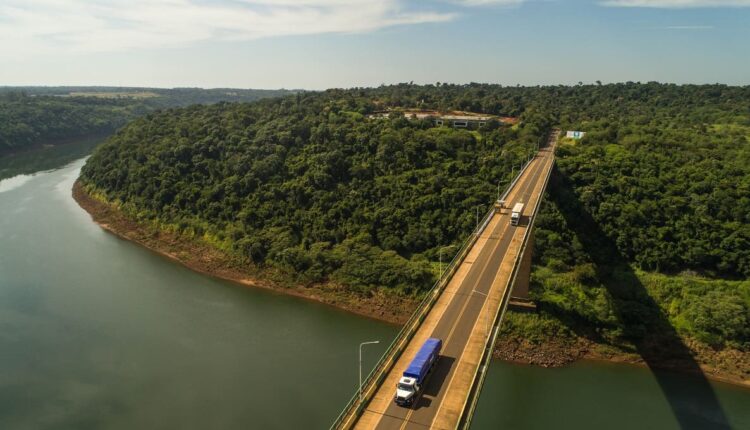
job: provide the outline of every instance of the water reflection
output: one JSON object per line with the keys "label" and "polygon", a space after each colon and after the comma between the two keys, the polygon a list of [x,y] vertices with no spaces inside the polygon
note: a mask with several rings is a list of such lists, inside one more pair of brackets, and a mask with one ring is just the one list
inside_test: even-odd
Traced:
{"label": "water reflection", "polygon": [[0,193],[10,191],[21,186],[33,178],[33,175],[23,175],[23,174],[0,180]]}
{"label": "water reflection", "polygon": [[[4,155],[0,156],[0,180],[8,178],[17,177],[20,175],[29,175],[36,172],[51,170],[62,167],[76,160],[87,156],[98,145],[104,141],[105,137],[93,137],[78,141],[56,146],[52,146],[44,147],[27,152],[10,155]],[[20,184],[15,184],[15,186],[20,186]]]}
{"label": "water reflection", "polygon": [[0,429],[35,429],[39,428],[86,429],[178,428],[182,429],[327,428],[355,390],[357,382],[357,345],[364,339],[381,339],[382,343],[364,358],[367,372],[398,329],[308,301],[235,285],[200,275],[132,243],[121,240],[99,228],[71,198],[71,187],[84,160],[78,160],[62,169],[38,174],[10,192],[0,193],[0,417]]}
{"label": "water reflection", "polygon": [[[732,385],[711,381],[712,391],[707,397],[703,379],[682,373],[657,370],[652,371],[639,366],[594,362],[581,362],[562,368],[544,368],[498,362],[494,362],[490,368],[472,424],[472,430],[512,429],[517,430],[541,429],[612,430],[650,429],[666,430],[727,428],[726,419],[732,429],[750,429],[750,390]],[[663,388],[665,384],[671,386],[668,399]],[[716,401],[722,406],[719,410],[712,408]],[[690,415],[694,420],[685,420]]]}

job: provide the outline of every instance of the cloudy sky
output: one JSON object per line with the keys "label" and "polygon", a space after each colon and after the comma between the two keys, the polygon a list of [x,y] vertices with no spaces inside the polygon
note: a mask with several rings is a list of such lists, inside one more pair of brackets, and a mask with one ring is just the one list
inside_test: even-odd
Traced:
{"label": "cloudy sky", "polygon": [[384,83],[485,82],[529,85],[555,83],[638,81],[750,84],[750,0],[101,0],[0,0],[0,85],[112,85],[172,87],[177,86],[321,89],[331,87],[372,86]]}

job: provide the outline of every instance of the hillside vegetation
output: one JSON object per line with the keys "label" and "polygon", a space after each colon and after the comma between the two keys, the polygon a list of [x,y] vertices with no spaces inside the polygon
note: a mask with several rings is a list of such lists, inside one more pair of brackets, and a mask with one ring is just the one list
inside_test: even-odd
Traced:
{"label": "hillside vegetation", "polygon": [[[588,132],[582,141],[563,140],[559,146],[557,167],[538,221],[532,294],[539,306],[539,313],[531,315],[512,314],[504,330],[507,335],[542,344],[552,334],[558,339],[583,338],[621,350],[637,351],[647,361],[663,361],[691,354],[681,350],[680,337],[692,339],[715,349],[750,350],[750,118],[748,88],[663,86],[652,84],[646,85],[592,87],[572,92],[568,104],[560,107],[559,120],[566,128]],[[750,378],[750,361],[720,364],[705,355],[699,359],[722,368],[737,366],[733,374]]]}
{"label": "hillside vegetation", "polygon": [[57,143],[96,134],[110,133],[139,114],[145,113],[145,109],[127,101],[76,98],[72,99],[63,99],[55,97],[32,97],[20,92],[0,93],[0,157],[5,153],[22,151],[36,145]]}
{"label": "hillside vegetation", "polygon": [[94,135],[108,135],[134,118],[159,109],[201,103],[213,103],[230,100],[237,101],[251,101],[266,97],[284,95],[291,92],[283,90],[240,90],[218,89],[207,90],[187,88],[169,89],[157,89],[102,87],[0,87],[0,157],[9,153],[17,153],[42,145],[55,145]]}
{"label": "hillside vegetation", "polygon": [[[511,316],[505,331],[534,340],[552,336],[583,337],[620,348],[645,349],[643,341],[651,332],[668,338],[675,332],[716,348],[748,349],[750,320],[750,168],[750,88],[746,87],[631,84],[521,88],[486,85],[408,85],[302,94],[248,104],[224,104],[166,111],[135,120],[96,151],[82,170],[81,181],[90,193],[117,206],[141,222],[206,242],[278,279],[296,283],[335,283],[366,294],[376,290],[419,296],[435,278],[430,266],[444,247],[460,243],[474,226],[476,206],[485,212],[501,185],[554,124],[589,133],[582,141],[561,141],[556,169],[538,223],[532,293],[540,306],[537,314]],[[454,109],[521,117],[521,124],[513,127],[491,124],[477,131],[456,130],[402,118],[368,119],[365,114],[378,110],[413,107],[443,110]]]}
{"label": "hillside vegetation", "polygon": [[460,242],[475,226],[477,206],[483,215],[497,192],[498,184],[508,182],[513,165],[517,169],[543,134],[544,124],[533,118],[516,130],[494,123],[477,132],[433,127],[429,121],[411,121],[398,116],[391,119],[367,119],[362,115],[375,108],[370,98],[347,92],[332,92],[250,104],[225,104],[176,110],[139,119],[121,131],[93,155],[81,173],[84,183],[138,218],[207,241],[258,267],[270,269],[295,282],[314,283],[333,281],[364,292],[380,287],[406,295],[422,292],[432,284],[434,273],[427,261],[438,259],[439,247]]}

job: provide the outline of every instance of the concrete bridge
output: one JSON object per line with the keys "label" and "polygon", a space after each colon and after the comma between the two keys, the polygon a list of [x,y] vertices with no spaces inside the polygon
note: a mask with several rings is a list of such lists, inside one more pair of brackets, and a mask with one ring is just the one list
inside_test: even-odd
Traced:
{"label": "concrete bridge", "polygon": [[[524,167],[495,206],[484,218],[474,233],[464,244],[441,278],[420,305],[365,381],[361,396],[355,395],[333,425],[333,429],[419,429],[434,428],[445,429],[468,428],[483,384],[503,316],[509,304],[524,307],[534,307],[528,300],[528,291],[533,241],[533,226],[554,162],[554,150],[560,131],[555,129],[550,135],[548,141]],[[443,348],[439,360],[417,399],[409,409],[394,404],[395,387],[402,373],[423,343],[430,337],[443,339]],[[518,226],[511,226],[509,209],[519,202],[524,203],[523,215]]]}

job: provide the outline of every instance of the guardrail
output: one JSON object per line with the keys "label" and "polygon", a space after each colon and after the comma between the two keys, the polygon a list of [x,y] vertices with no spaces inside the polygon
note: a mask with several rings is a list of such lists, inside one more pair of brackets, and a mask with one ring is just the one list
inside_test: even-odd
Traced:
{"label": "guardrail", "polygon": [[[464,242],[451,261],[409,319],[404,325],[376,365],[362,383],[362,399],[357,391],[331,426],[331,430],[338,429],[348,429],[352,427],[386,376],[390,371],[413,337],[447,284],[489,222],[496,209],[492,205],[490,209],[485,215],[482,220],[471,234]],[[533,159],[533,157],[526,162],[512,182],[507,187],[500,200],[504,199],[525,171]]]}
{"label": "guardrail", "polygon": [[[536,203],[527,228],[524,234],[519,252],[515,257],[512,271],[505,288],[501,301],[493,318],[491,328],[485,348],[478,367],[475,373],[473,382],[467,398],[464,404],[462,415],[459,420],[456,427],[464,430],[468,430],[485,380],[487,371],[494,352],[494,348],[499,332],[500,325],[505,314],[512,292],[512,287],[515,283],[517,278],[520,266],[519,262],[526,251],[527,246],[533,230],[533,225],[543,199],[543,192]],[[553,158],[552,165],[546,175],[542,186],[542,190],[546,189],[555,162]],[[559,135],[559,130],[554,129],[551,136]]]}

